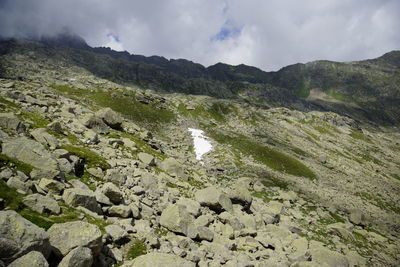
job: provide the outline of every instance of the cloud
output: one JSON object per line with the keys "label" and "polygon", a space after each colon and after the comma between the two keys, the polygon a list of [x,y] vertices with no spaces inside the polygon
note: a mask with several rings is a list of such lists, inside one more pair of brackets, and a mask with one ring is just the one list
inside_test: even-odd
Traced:
{"label": "cloud", "polygon": [[323,59],[346,61],[377,57],[388,51],[400,48],[400,36],[398,29],[400,22],[400,1],[396,0],[305,0],[301,1],[295,0],[157,0],[142,1],[134,0],[1,0],[0,4],[0,36],[33,37],[56,34],[66,28],[83,37],[91,46],[108,46],[117,50],[126,50],[132,53],[147,55],[160,55],[169,58],[184,58],[208,65],[219,62],[254,65],[265,70],[276,70],[288,64]]}

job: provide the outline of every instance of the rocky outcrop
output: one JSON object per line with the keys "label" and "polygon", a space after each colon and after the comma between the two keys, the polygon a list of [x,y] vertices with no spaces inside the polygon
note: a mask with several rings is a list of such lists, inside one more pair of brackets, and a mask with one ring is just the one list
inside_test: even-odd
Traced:
{"label": "rocky outcrop", "polygon": [[100,118],[110,127],[114,129],[120,129],[123,121],[122,117],[117,113],[111,109],[109,108],[105,108],[96,112],[96,116]]}

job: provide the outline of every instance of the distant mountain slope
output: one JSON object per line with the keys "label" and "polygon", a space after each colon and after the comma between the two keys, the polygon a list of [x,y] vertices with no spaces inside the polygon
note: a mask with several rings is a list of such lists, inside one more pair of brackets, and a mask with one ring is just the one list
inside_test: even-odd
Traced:
{"label": "distant mountain slope", "polygon": [[[44,38],[39,42],[23,40],[4,40],[0,42],[0,55],[3,55],[0,62],[0,77],[7,77],[15,74],[7,73],[4,62],[8,54],[35,53],[39,59],[49,57],[71,65],[82,67],[96,75],[123,84],[132,84],[162,92],[174,92],[214,96],[220,98],[240,98],[245,97],[247,101],[256,102],[263,107],[282,106],[304,110],[320,110],[332,111],[349,116],[357,120],[362,120],[384,125],[392,125],[400,123],[400,51],[392,51],[376,59],[345,63],[326,61],[317,61],[304,64],[296,64],[285,67],[276,72],[266,72],[254,67],[244,65],[232,66],[227,64],[219,63],[206,68],[200,64],[183,59],[169,60],[163,57],[155,56],[148,57],[121,52],[114,51],[108,48],[93,48],[87,45],[83,39],[77,36],[65,34],[56,37]],[[317,88],[330,97],[341,101],[306,100],[311,90]],[[344,101],[355,105],[341,105]]]}

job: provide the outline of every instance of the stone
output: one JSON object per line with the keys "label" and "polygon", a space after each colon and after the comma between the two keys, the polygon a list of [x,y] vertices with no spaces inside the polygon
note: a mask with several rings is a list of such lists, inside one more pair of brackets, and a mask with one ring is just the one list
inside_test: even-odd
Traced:
{"label": "stone", "polygon": [[228,195],[232,202],[232,203],[237,204],[239,204],[243,206],[247,209],[249,208],[252,202],[252,196],[249,190],[246,188],[242,186],[235,186],[234,188],[229,191]]}
{"label": "stone", "polygon": [[277,201],[269,201],[265,206],[263,210],[264,213],[269,215],[273,217],[274,217],[281,214],[283,210],[283,205],[281,202]]}
{"label": "stone", "polygon": [[10,113],[0,113],[0,128],[2,128],[4,130],[9,130],[14,131],[20,133],[25,132],[27,127],[26,126],[26,125],[19,120],[14,114]]}
{"label": "stone", "polygon": [[10,157],[15,158],[23,162],[31,165],[39,169],[50,170],[58,170],[58,164],[55,158],[39,143],[35,141],[29,139],[25,137],[18,137],[10,139],[4,141],[2,145],[2,153]]}
{"label": "stone", "polygon": [[52,179],[56,179],[60,174],[61,173],[57,170],[43,170],[33,169],[30,174],[31,178],[34,180],[41,180],[42,178],[46,178],[52,180]]}
{"label": "stone", "polygon": [[197,217],[199,216],[201,212],[200,211],[201,206],[200,205],[197,201],[191,199],[185,198],[181,198],[175,203],[178,205],[180,205],[185,206],[187,211],[194,216]]}
{"label": "stone", "polygon": [[56,137],[48,133],[46,129],[42,128],[39,128],[32,130],[30,133],[35,140],[44,145],[48,147],[53,150],[59,147],[59,145],[58,141]]}
{"label": "stone", "polygon": [[121,124],[122,126],[123,119],[118,113],[114,111],[110,108],[104,108],[98,111],[97,111],[95,115],[100,118],[110,127],[114,129],[121,129]]}
{"label": "stone", "polygon": [[108,210],[108,214],[111,216],[115,216],[124,218],[128,218],[132,213],[131,207],[126,205],[117,205],[115,206],[111,206]]}
{"label": "stone", "polygon": [[27,206],[31,208],[31,209],[40,213],[46,213],[59,214],[61,211],[60,207],[56,201],[50,197],[46,196],[43,196],[39,194],[34,194],[24,197],[23,202],[26,206]]}
{"label": "stone", "polygon": [[84,135],[85,143],[90,144],[97,144],[101,141],[100,140],[98,135],[94,130],[90,129],[86,131],[85,131],[83,135]]}
{"label": "stone", "polygon": [[212,241],[214,237],[214,234],[208,227],[200,226],[195,230],[197,230],[197,234],[196,239],[202,240],[206,240],[210,242]]}
{"label": "stone", "polygon": [[62,197],[66,204],[76,207],[81,206],[88,209],[89,210],[97,213],[100,214],[102,213],[101,209],[97,203],[96,197],[95,196],[93,191],[76,188],[71,188],[73,189],[66,189],[64,192]]}
{"label": "stone", "polygon": [[59,267],[91,267],[93,262],[93,258],[91,250],[89,248],[80,246],[70,251],[61,261],[58,266]]}
{"label": "stone", "polygon": [[155,160],[154,156],[151,155],[147,153],[141,152],[139,153],[138,154],[138,159],[146,166],[155,166],[156,164],[155,165]]}
{"label": "stone", "polygon": [[125,174],[121,173],[121,171],[117,169],[108,169],[104,178],[105,181],[114,183],[116,185],[121,186],[125,184],[127,178]]}
{"label": "stone", "polygon": [[231,201],[226,194],[223,193],[215,187],[212,186],[207,188],[199,190],[195,193],[195,198],[202,206],[206,206],[213,210],[217,212],[221,212],[225,211],[232,212],[233,210],[232,204]]}
{"label": "stone", "polygon": [[313,263],[316,263],[320,265],[318,266],[329,266],[344,267],[348,267],[349,265],[348,259],[343,255],[335,251],[332,251],[324,247],[321,247],[309,250],[309,254],[311,255],[311,259]]}
{"label": "stone", "polygon": [[43,190],[47,192],[57,194],[61,194],[64,189],[65,189],[65,185],[62,183],[55,180],[44,178],[42,178],[39,183],[38,186]]}
{"label": "stone", "polygon": [[161,162],[160,167],[161,169],[170,175],[174,177],[182,178],[186,178],[186,176],[184,172],[184,169],[181,163],[179,163],[176,159],[172,158],[167,158]]}
{"label": "stone", "polygon": [[40,251],[46,258],[49,256],[51,249],[49,241],[49,235],[45,231],[24,218],[16,212],[11,210],[0,211],[0,260],[7,264],[31,251]]}
{"label": "stone", "polygon": [[189,213],[186,209],[185,207],[179,205],[173,204],[171,204],[165,209],[163,211],[160,218],[160,225],[164,227],[173,232],[180,233],[187,235],[189,231],[189,226],[193,224],[194,219]]}
{"label": "stone", "polygon": [[17,177],[14,176],[9,179],[8,178],[7,185],[10,187],[15,189],[20,190],[26,193],[29,191],[29,187],[28,183],[26,183],[22,181]]}
{"label": "stone", "polygon": [[86,222],[78,221],[73,221],[75,222],[70,222],[58,224],[53,224],[47,231],[50,237],[50,243],[53,248],[53,251],[59,256],[65,256],[72,250],[80,246],[85,247],[91,249],[93,255],[97,255],[100,251],[102,246],[102,234],[99,228],[95,225]]}
{"label": "stone", "polygon": [[75,173],[74,174],[75,169],[73,165],[65,158],[59,158],[61,159],[57,159],[58,164],[61,172],[68,175],[74,175]]}
{"label": "stone", "polygon": [[349,218],[350,222],[356,225],[365,226],[366,224],[365,220],[365,216],[364,215],[360,209],[354,209],[350,211],[350,213]]}
{"label": "stone", "polygon": [[113,224],[105,227],[105,231],[110,235],[114,243],[118,244],[120,245],[126,243],[128,240],[129,242],[128,234],[122,227],[118,225]]}
{"label": "stone", "polygon": [[103,134],[108,134],[110,130],[106,123],[100,118],[96,116],[92,115],[85,117],[82,121],[83,125],[90,129],[94,130],[96,133]]}
{"label": "stone", "polygon": [[56,133],[60,134],[64,134],[64,130],[60,122],[59,121],[56,121],[49,123],[46,127],[50,130]]}
{"label": "stone", "polygon": [[97,178],[101,179],[105,176],[104,175],[102,171],[101,168],[89,168],[87,169],[88,173]]}
{"label": "stone", "polygon": [[90,188],[84,183],[77,179],[72,179],[68,181],[74,188],[77,188],[85,190],[90,190]]}
{"label": "stone", "polygon": [[32,251],[27,254],[17,259],[7,266],[12,267],[48,267],[49,265],[46,259],[43,255],[43,254],[37,251]]}
{"label": "stone", "polygon": [[108,182],[103,185],[100,191],[103,194],[108,197],[111,202],[115,204],[119,204],[122,202],[123,198],[122,192],[119,189],[115,184]]}
{"label": "stone", "polygon": [[194,267],[197,265],[194,263],[186,260],[176,255],[156,252],[153,252],[140,256],[136,258],[132,261],[125,262],[121,267]]}
{"label": "stone", "polygon": [[95,194],[95,195],[97,202],[101,204],[102,205],[111,206],[112,204],[108,197],[99,191],[99,189],[96,189]]}

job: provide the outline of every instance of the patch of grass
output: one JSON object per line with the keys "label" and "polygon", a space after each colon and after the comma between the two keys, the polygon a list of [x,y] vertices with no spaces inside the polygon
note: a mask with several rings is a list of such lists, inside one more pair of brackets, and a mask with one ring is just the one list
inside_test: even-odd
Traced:
{"label": "patch of grass", "polygon": [[298,155],[305,157],[307,157],[309,154],[305,151],[297,147],[291,147],[290,150],[291,150]]}
{"label": "patch of grass", "polygon": [[370,202],[383,210],[390,210],[398,214],[400,214],[400,208],[397,203],[392,203],[385,201],[378,197],[366,192],[358,192],[355,194],[366,200]]}
{"label": "patch of grass", "polygon": [[400,181],[400,174],[394,173],[390,174],[392,177]]}
{"label": "patch of grass", "polygon": [[370,162],[373,162],[378,165],[383,165],[383,163],[375,157],[371,155],[368,153],[363,153],[361,156],[363,160]]}
{"label": "patch of grass", "polygon": [[193,110],[187,110],[185,106],[186,105],[180,104],[177,109],[180,114],[187,116],[191,116],[196,118],[213,119],[218,122],[226,122],[226,115],[227,115],[235,111],[235,109],[233,105],[220,102],[213,102],[210,107],[198,106]]}
{"label": "patch of grass", "polygon": [[102,157],[88,148],[84,147],[78,147],[71,145],[64,145],[60,147],[66,150],[75,155],[85,160],[85,163],[87,163],[88,167],[99,167],[104,170],[110,168],[110,167],[105,158]]}
{"label": "patch of grass", "polygon": [[254,197],[261,199],[266,203],[270,202],[271,200],[272,202],[272,197],[275,195],[271,192],[264,191],[260,192],[253,192],[252,195]]}
{"label": "patch of grass", "polygon": [[160,238],[167,235],[168,234],[168,230],[165,229],[160,227],[157,227],[155,230],[156,235]]}
{"label": "patch of grass", "polygon": [[3,154],[0,154],[0,169],[7,167],[15,169],[24,173],[27,175],[31,174],[30,173],[34,168],[34,167],[30,165],[20,161],[14,158],[9,157]]}
{"label": "patch of grass", "polygon": [[127,253],[127,258],[131,260],[136,258],[147,253],[147,248],[143,241],[137,240],[135,240],[132,244]]}
{"label": "patch of grass", "polygon": [[188,183],[192,186],[198,189],[202,189],[205,188],[204,184],[200,181],[193,179],[195,178],[189,177],[187,181],[187,183]]}
{"label": "patch of grass", "polygon": [[333,136],[334,136],[329,130],[322,126],[317,125],[319,126],[314,126],[314,129],[321,133],[322,134],[327,134]]}
{"label": "patch of grass", "polygon": [[5,105],[9,107],[18,108],[18,107],[19,106],[14,103],[0,96],[0,103]]}
{"label": "patch of grass", "polygon": [[349,135],[353,138],[359,140],[365,141],[367,142],[371,142],[368,137],[361,132],[360,131],[352,130],[350,134]]}
{"label": "patch of grass", "polygon": [[170,182],[167,182],[166,185],[167,187],[172,188],[178,188],[178,186],[177,185]]}
{"label": "patch of grass", "polygon": [[50,122],[50,121],[46,119],[43,115],[38,113],[34,113],[22,112],[21,117],[32,126],[35,128],[46,128],[46,127]]}
{"label": "patch of grass", "polygon": [[294,158],[283,153],[266,146],[260,144],[251,140],[247,137],[243,135],[228,136],[214,131],[209,131],[208,134],[215,140],[220,143],[230,145],[241,153],[251,156],[257,161],[271,168],[280,172],[286,173],[297,176],[300,176],[312,179],[316,179],[316,175],[306,166],[298,160]]}

